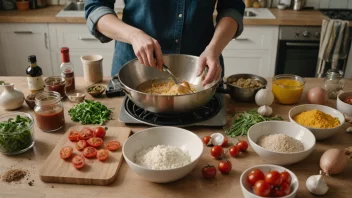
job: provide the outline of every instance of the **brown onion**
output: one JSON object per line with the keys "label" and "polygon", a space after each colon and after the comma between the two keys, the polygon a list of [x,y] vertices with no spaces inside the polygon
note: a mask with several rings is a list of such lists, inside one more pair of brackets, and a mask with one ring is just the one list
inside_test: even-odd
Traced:
{"label": "brown onion", "polygon": [[307,101],[312,104],[319,104],[323,105],[327,103],[328,99],[328,92],[324,89],[320,87],[316,87],[309,90],[306,95]]}
{"label": "brown onion", "polygon": [[340,173],[345,169],[347,161],[344,151],[341,149],[330,149],[326,151],[325,151],[321,157],[320,162],[320,166],[323,172],[328,175],[332,174],[336,174]]}

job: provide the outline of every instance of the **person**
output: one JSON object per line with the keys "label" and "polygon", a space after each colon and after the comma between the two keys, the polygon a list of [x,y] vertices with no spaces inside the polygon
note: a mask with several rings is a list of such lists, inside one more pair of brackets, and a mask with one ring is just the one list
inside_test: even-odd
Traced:
{"label": "person", "polygon": [[[111,76],[117,74],[122,66],[131,60],[137,58],[141,64],[148,66],[161,68],[163,63],[163,54],[185,54],[199,56],[198,65],[198,75],[200,75],[207,66],[208,72],[203,82],[203,85],[209,84],[219,77],[223,74],[224,63],[221,53],[227,44],[234,38],[238,37],[243,32],[243,15],[245,6],[242,0],[134,0],[125,0],[125,5],[122,20],[118,18],[114,10],[114,6],[115,0],[86,0],[85,9],[85,15],[88,27],[92,35],[93,35],[103,43],[115,40],[115,48]],[[215,26],[213,16],[215,5],[217,11],[216,22]]]}

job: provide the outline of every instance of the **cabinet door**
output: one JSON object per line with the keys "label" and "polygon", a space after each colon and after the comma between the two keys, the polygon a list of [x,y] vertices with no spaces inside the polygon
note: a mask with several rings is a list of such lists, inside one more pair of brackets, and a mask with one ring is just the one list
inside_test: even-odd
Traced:
{"label": "cabinet door", "polygon": [[38,65],[43,69],[43,75],[48,76],[52,76],[52,71],[50,55],[50,48],[48,38],[48,28],[47,24],[0,24],[0,50],[2,54],[2,58],[3,60],[2,65],[4,65],[4,69],[7,76],[24,76],[26,75],[25,71],[28,66],[28,55],[36,55],[37,57]]}

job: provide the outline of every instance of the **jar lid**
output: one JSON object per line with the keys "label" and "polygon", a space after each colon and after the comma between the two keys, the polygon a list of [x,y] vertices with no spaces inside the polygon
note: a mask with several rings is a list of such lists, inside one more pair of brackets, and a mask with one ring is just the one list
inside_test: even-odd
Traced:
{"label": "jar lid", "polygon": [[342,70],[336,69],[329,69],[326,74],[327,76],[332,77],[343,77],[344,73]]}

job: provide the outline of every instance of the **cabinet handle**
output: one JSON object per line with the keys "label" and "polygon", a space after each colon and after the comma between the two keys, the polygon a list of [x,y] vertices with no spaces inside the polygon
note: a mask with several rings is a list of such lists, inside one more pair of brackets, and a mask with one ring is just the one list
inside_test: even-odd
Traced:
{"label": "cabinet handle", "polygon": [[33,34],[33,32],[31,31],[14,31],[15,34]]}
{"label": "cabinet handle", "polygon": [[95,38],[91,38],[87,37],[89,38],[85,37],[80,37],[77,39],[85,41],[94,41],[98,39]]}
{"label": "cabinet handle", "polygon": [[48,49],[47,34],[48,33],[44,33],[44,36],[45,48]]}
{"label": "cabinet handle", "polygon": [[231,40],[242,41],[248,41],[250,39],[246,38],[235,38],[237,39],[233,39]]}

